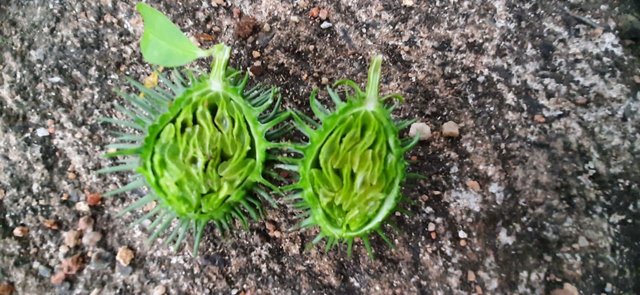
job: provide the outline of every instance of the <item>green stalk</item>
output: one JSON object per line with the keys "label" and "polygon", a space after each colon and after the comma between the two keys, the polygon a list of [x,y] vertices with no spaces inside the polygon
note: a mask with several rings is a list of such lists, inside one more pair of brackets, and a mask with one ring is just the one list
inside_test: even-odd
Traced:
{"label": "green stalk", "polygon": [[227,67],[231,52],[231,48],[221,43],[211,48],[211,53],[213,57],[212,67],[210,75],[210,83],[212,91],[222,91],[224,85],[225,79],[225,75]]}
{"label": "green stalk", "polygon": [[374,110],[378,107],[379,101],[379,86],[381,71],[382,57],[381,55],[377,55],[372,58],[371,64],[368,71],[368,79],[365,91],[366,91],[365,102],[366,108],[369,110]]}

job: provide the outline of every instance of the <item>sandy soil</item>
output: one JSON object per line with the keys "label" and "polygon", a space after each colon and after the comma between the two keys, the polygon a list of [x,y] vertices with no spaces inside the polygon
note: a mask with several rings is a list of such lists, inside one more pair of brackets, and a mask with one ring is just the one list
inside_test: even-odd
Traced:
{"label": "sandy soil", "polygon": [[[205,47],[221,41],[233,47],[232,65],[255,72],[254,82],[280,85],[287,106],[309,111],[306,100],[312,88],[345,77],[364,82],[369,58],[374,52],[384,54],[382,92],[399,92],[407,100],[394,114],[400,118],[414,118],[429,125],[435,133],[410,153],[411,170],[426,175],[427,179],[407,183],[403,193],[414,202],[404,205],[405,213],[392,216],[398,230],[384,228],[398,246],[391,250],[379,239],[372,239],[377,259],[369,259],[361,244],[356,245],[354,258],[348,259],[344,250],[325,253],[320,248],[306,247],[315,232],[285,231],[295,224],[285,206],[267,211],[267,221],[253,223],[248,231],[238,230],[223,238],[210,226],[199,257],[193,258],[189,249],[176,253],[163,245],[145,246],[146,226],[127,227],[141,212],[116,218],[116,212],[140,196],[134,193],[87,207],[87,196],[113,189],[127,181],[127,176],[101,176],[94,172],[110,163],[99,157],[113,127],[98,122],[98,117],[115,115],[114,102],[122,103],[111,88],[126,87],[125,75],[141,80],[151,72],[137,49],[143,23],[130,2],[110,1],[10,1],[0,4],[0,294],[130,294],[311,294],[579,294],[640,294],[640,197],[639,75],[637,56],[632,55],[633,41],[620,38],[618,22],[631,8],[616,0],[532,1],[500,0],[404,1],[275,1],[150,1]],[[234,8],[256,19],[256,29],[247,39],[236,37]],[[93,229],[78,232],[86,238],[76,246],[71,235],[89,216],[94,220]],[[446,139],[439,131],[446,121],[459,123],[460,136]],[[133,261],[126,267],[115,258],[122,245],[134,251]],[[308,17],[314,7],[328,9],[328,19]],[[81,266],[65,278],[56,277],[63,267]],[[206,60],[194,65],[206,70]]]}

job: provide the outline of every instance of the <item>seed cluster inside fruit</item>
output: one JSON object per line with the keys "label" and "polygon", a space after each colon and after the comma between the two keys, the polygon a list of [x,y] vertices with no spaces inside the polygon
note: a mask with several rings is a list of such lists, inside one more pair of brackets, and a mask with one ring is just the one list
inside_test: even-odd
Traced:
{"label": "seed cluster inside fruit", "polygon": [[182,99],[187,100],[185,104],[178,100],[175,104],[182,104],[182,108],[173,119],[164,125],[154,141],[148,142],[153,150],[144,166],[150,170],[146,174],[148,183],[157,188],[156,193],[180,215],[195,215],[194,217],[205,215],[219,216],[225,212],[224,206],[241,198],[244,191],[239,189],[256,166],[251,133],[240,107],[224,93],[207,91],[194,86],[194,91],[190,91]]}
{"label": "seed cluster inside fruit", "polygon": [[[317,159],[310,171],[309,179],[314,192],[313,196],[317,197],[327,220],[335,227],[340,228],[344,231],[354,231],[366,224],[377,212],[384,200],[391,191],[395,179],[393,170],[385,167],[396,167],[398,161],[390,150],[388,138],[394,134],[387,134],[383,126],[384,122],[373,112],[366,110],[360,110],[342,118],[335,128],[329,134],[317,153]],[[376,134],[385,136],[370,136]]]}

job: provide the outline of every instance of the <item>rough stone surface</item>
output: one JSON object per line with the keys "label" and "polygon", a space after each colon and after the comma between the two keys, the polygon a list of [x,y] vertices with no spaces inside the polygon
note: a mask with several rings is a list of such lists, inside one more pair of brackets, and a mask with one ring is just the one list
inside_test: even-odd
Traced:
{"label": "rough stone surface", "polygon": [[442,135],[445,137],[458,137],[459,135],[459,125],[456,123],[452,121],[447,121],[449,122],[445,122],[442,126]]}
{"label": "rough stone surface", "polygon": [[429,126],[425,123],[419,122],[415,123],[413,123],[410,127],[409,132],[409,136],[413,137],[414,136],[419,135],[420,140],[426,140],[430,138],[431,136],[431,130]]}
{"label": "rough stone surface", "polygon": [[[143,62],[137,46],[143,23],[132,1],[92,1],[4,0],[0,6],[0,249],[0,286],[12,286],[17,294],[87,294],[98,288],[102,294],[143,294],[162,284],[168,294],[242,293],[261,294],[430,294],[548,294],[568,283],[582,294],[601,294],[606,288],[622,294],[640,294],[640,216],[638,203],[640,171],[640,86],[631,78],[640,75],[633,24],[627,26],[622,40],[616,23],[632,12],[631,0],[520,1],[512,0],[404,1],[376,0],[352,1],[146,1],[166,13],[192,37],[204,33],[214,37],[199,40],[204,48],[223,41],[233,47],[231,66],[241,69],[254,67],[253,50],[260,51],[260,74],[249,83],[278,84],[286,107],[297,108],[309,115],[308,97],[314,87],[321,87],[322,76],[331,82],[348,77],[364,85],[369,57],[376,52],[384,55],[381,93],[401,93],[406,99],[392,114],[399,119],[415,119],[438,127],[450,119],[463,126],[461,136],[453,140],[439,136],[419,143],[408,156],[418,158],[408,168],[428,178],[408,181],[402,193],[411,201],[401,206],[409,213],[390,217],[398,230],[382,228],[397,247],[390,250],[380,238],[371,238],[376,259],[369,259],[360,241],[355,243],[353,257],[348,259],[344,248],[324,254],[323,246],[306,247],[318,232],[312,230],[271,236],[261,222],[252,222],[248,230],[238,229],[223,237],[207,226],[199,255],[216,260],[193,258],[187,246],[176,253],[158,243],[150,248],[143,243],[150,234],[144,227],[128,227],[143,211],[116,217],[117,212],[141,196],[142,191],[103,199],[100,206],[74,208],[77,202],[85,202],[83,191],[104,193],[130,181],[128,174],[102,176],[94,172],[113,163],[100,157],[115,128],[99,122],[98,118],[116,115],[114,103],[126,104],[112,92],[113,87],[129,89],[124,76],[142,81],[153,69]],[[115,262],[107,267],[86,267],[67,277],[57,269],[63,260],[79,253],[90,262],[92,248],[64,246],[62,232],[75,229],[80,216],[92,215],[95,230],[104,234],[99,247],[114,255],[122,244],[136,251],[135,266],[119,272]],[[264,212],[279,230],[295,226],[289,208],[282,206]],[[257,21],[246,40],[235,35],[234,8]],[[307,16],[314,5],[328,10],[332,28],[321,29],[322,19]],[[56,267],[50,279],[40,276],[33,262]],[[53,231],[41,225],[41,219],[57,219],[61,230]],[[11,231],[21,225],[32,229],[25,237],[15,237]],[[478,192],[465,185],[471,178],[482,185]],[[460,247],[459,229],[468,234],[465,247]],[[193,66],[206,71],[209,60],[197,61]],[[47,128],[48,136],[38,137],[37,128]],[[581,235],[590,243],[587,247],[578,247]],[[468,270],[475,272],[475,282],[468,282]],[[544,124],[534,121],[535,114],[544,117]],[[427,231],[429,222],[436,224],[435,231]],[[330,102],[324,89],[319,97]]]}

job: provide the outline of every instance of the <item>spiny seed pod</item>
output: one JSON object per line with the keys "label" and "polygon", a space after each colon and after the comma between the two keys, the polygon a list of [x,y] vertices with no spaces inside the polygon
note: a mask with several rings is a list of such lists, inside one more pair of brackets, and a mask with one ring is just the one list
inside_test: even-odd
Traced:
{"label": "spiny seed pod", "polygon": [[300,113],[293,113],[297,128],[309,138],[308,144],[296,147],[302,154],[303,158],[290,160],[290,165],[280,165],[281,168],[296,170],[299,174],[299,181],[285,188],[293,192],[289,198],[296,201],[295,206],[304,210],[300,227],[304,228],[318,226],[321,231],[313,241],[315,245],[325,237],[327,251],[337,244],[346,242],[349,257],[354,238],[362,239],[368,253],[373,255],[368,237],[371,232],[377,232],[388,244],[392,245],[382,231],[381,226],[389,215],[393,212],[401,198],[400,188],[405,176],[406,162],[403,155],[417,143],[418,137],[401,140],[398,131],[409,125],[411,120],[395,124],[391,117],[392,107],[386,107],[383,102],[388,99],[403,99],[398,95],[391,95],[380,98],[378,93],[382,56],[374,56],[368,74],[368,82],[364,93],[355,82],[348,80],[337,81],[336,86],[343,85],[350,87],[353,92],[347,95],[345,102],[331,88],[327,88],[330,96],[336,107],[335,111],[331,112],[316,100],[317,91],[313,92],[310,99],[312,111],[320,119],[321,125]]}
{"label": "spiny seed pod", "polygon": [[[188,72],[188,80],[178,71],[174,71],[171,79],[164,75],[158,76],[166,88],[148,88],[136,81],[130,81],[142,94],[137,95],[120,92],[121,96],[131,104],[134,108],[116,107],[127,119],[108,118],[103,121],[136,130],[135,134],[117,132],[117,142],[106,147],[115,151],[107,153],[106,157],[126,157],[120,160],[121,165],[105,168],[98,172],[105,173],[124,171],[134,171],[138,172],[131,183],[104,195],[109,196],[147,186],[147,195],[136,201],[121,211],[119,216],[142,207],[151,202],[157,202],[157,206],[131,225],[135,225],[146,219],[154,219],[148,229],[154,233],[148,238],[148,244],[162,233],[173,227],[165,243],[174,242],[176,251],[190,229],[195,235],[193,252],[196,256],[205,225],[212,221],[221,231],[227,231],[236,218],[247,228],[247,214],[255,220],[261,215],[261,202],[254,196],[259,195],[275,206],[274,201],[260,185],[279,190],[263,177],[265,162],[270,156],[267,151],[280,145],[269,141],[287,131],[286,126],[273,129],[290,115],[280,111],[280,96],[275,88],[258,87],[245,91],[249,76],[227,67],[231,51],[225,44],[218,44],[205,53],[214,57],[210,74],[196,76]],[[171,63],[176,62],[167,54],[162,62]],[[157,57],[157,52],[145,55],[145,59]],[[155,10],[150,10],[154,17],[163,16]],[[155,19],[156,23],[163,20],[166,28],[168,20]],[[139,5],[139,10],[152,8]],[[145,40],[143,36],[142,45],[144,54]],[[148,16],[143,13],[146,23]]]}

